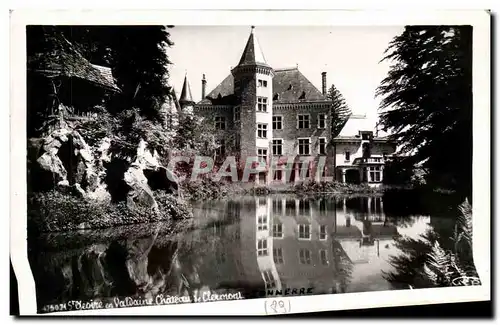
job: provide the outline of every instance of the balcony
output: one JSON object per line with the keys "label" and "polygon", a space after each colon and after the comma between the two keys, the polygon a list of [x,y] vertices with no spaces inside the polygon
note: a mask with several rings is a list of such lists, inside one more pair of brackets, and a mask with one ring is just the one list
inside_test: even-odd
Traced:
{"label": "balcony", "polygon": [[371,157],[367,158],[357,158],[353,161],[353,165],[364,164],[383,164],[385,160],[383,157]]}

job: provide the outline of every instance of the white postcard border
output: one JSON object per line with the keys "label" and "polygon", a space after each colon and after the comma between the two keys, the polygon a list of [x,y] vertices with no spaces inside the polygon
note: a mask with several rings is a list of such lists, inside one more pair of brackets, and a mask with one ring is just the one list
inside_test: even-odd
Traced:
{"label": "white postcard border", "polygon": [[[491,216],[490,197],[490,85],[490,18],[488,12],[479,10],[429,11],[410,10],[406,11],[250,11],[159,10],[155,11],[127,10],[114,10],[48,11],[38,10],[16,10],[11,13],[10,57],[11,103],[11,186],[10,245],[11,259],[17,279],[20,298],[19,305],[21,315],[36,315],[35,285],[27,257],[26,226],[26,82],[25,26],[31,24],[130,24],[209,25],[329,25],[333,26],[444,25],[473,25],[473,166],[473,201],[474,261],[483,285],[476,287],[465,287],[374,292],[308,296],[285,298],[291,301],[292,313],[312,311],[349,309],[486,300],[490,300],[490,263],[491,259],[490,242],[490,220]],[[149,314],[162,315],[213,315],[217,315],[256,314],[265,314],[264,302],[270,298],[196,304],[195,310],[192,304],[93,310],[73,312],[60,312],[46,315],[141,315]]]}

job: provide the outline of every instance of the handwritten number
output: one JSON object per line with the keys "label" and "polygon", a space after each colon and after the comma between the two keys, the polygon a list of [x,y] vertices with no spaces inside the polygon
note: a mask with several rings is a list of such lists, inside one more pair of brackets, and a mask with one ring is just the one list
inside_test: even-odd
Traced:
{"label": "handwritten number", "polygon": [[[265,304],[265,310],[267,314],[285,314],[289,312],[290,312],[290,310],[291,304],[289,300],[287,305],[284,300],[273,300],[271,301],[266,301]],[[268,307],[268,303],[269,305],[269,310]]]}

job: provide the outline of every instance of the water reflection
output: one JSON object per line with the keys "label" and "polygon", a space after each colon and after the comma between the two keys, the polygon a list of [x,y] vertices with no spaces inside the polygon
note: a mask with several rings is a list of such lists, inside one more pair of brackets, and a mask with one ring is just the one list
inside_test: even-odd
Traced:
{"label": "water reflection", "polygon": [[383,197],[333,198],[305,199],[289,195],[275,195],[264,197],[247,197],[232,201],[211,201],[196,204],[194,208],[194,227],[173,237],[161,226],[142,226],[141,230],[111,230],[106,233],[52,235],[50,239],[40,238],[30,244],[30,259],[35,279],[39,306],[76,299],[83,300],[96,299],[111,300],[115,297],[154,297],[160,295],[175,295],[187,302],[193,302],[204,293],[240,292],[243,297],[252,298],[280,294],[324,294],[394,289],[384,277],[384,272],[390,271],[389,256],[402,254],[393,238],[401,234],[415,238],[430,228],[430,216],[408,215],[403,218],[385,211],[392,204]]}

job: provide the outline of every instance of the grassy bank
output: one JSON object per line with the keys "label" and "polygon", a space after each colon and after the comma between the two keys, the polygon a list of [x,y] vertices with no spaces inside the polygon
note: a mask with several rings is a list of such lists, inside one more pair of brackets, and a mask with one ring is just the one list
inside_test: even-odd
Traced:
{"label": "grassy bank", "polygon": [[134,240],[147,239],[157,235],[155,242],[156,244],[176,240],[176,236],[192,226],[192,219],[184,219],[186,220],[166,221],[151,223],[152,222],[129,225],[121,225],[103,229],[94,229],[63,231],[47,233],[43,233],[29,238],[33,244],[37,246],[39,250],[43,251],[78,250],[92,245],[101,244],[107,244],[117,241],[124,241],[133,238]]}
{"label": "grassy bank", "polygon": [[180,186],[183,197],[187,200],[202,200],[219,199],[236,195],[263,195],[285,193],[289,193],[304,196],[327,195],[346,195],[357,194],[362,195],[379,194],[389,190],[407,190],[412,188],[407,186],[394,186],[382,185],[378,187],[371,187],[366,184],[349,184],[337,182],[319,182],[309,181],[295,184],[291,183],[287,184],[276,184],[262,185],[251,183],[242,183],[216,182],[209,178],[199,180],[182,182]]}
{"label": "grassy bank", "polygon": [[179,200],[174,196],[159,192],[155,193],[155,199],[158,204],[158,210],[137,208],[133,209],[128,208],[125,202],[114,203],[93,201],[53,191],[49,192],[31,194],[28,198],[28,230],[35,232],[53,232],[89,229],[102,229],[124,225],[158,222],[172,222],[191,218],[189,205]]}

